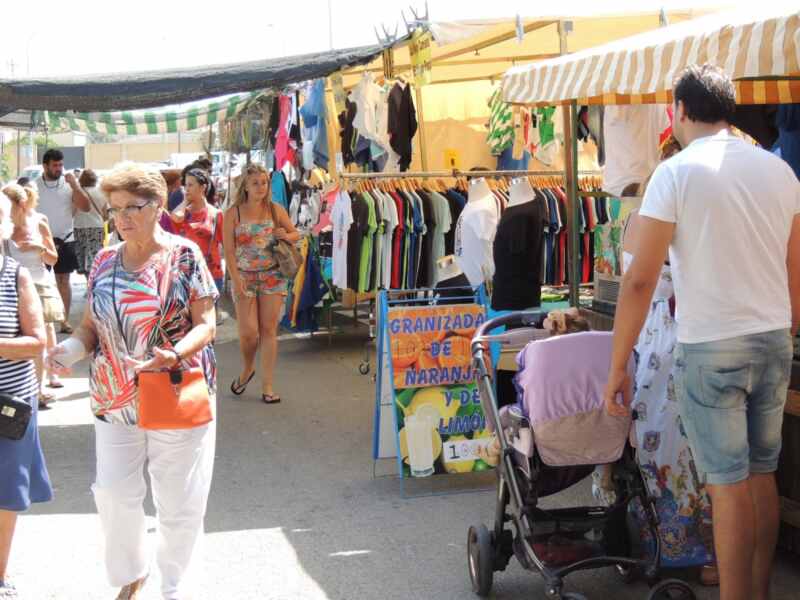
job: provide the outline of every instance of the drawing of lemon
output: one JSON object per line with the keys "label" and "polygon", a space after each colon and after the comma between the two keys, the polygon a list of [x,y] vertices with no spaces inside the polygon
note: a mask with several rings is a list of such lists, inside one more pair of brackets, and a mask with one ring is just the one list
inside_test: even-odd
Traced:
{"label": "drawing of lemon", "polygon": [[449,406],[446,394],[448,390],[440,386],[435,387],[424,388],[416,392],[411,402],[405,411],[406,415],[415,414],[419,407],[426,404],[432,406],[437,412],[439,416],[447,421],[456,415],[459,409],[460,403],[457,395],[451,398]]}

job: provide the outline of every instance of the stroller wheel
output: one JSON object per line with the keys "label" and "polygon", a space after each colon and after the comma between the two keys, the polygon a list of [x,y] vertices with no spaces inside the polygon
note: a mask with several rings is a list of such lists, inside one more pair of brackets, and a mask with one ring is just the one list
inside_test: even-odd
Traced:
{"label": "stroller wheel", "polygon": [[648,600],[696,600],[696,597],[691,587],[685,582],[675,579],[668,579],[656,584],[651,590],[648,596]]}
{"label": "stroller wheel", "polygon": [[493,582],[494,549],[490,533],[484,524],[470,527],[468,535],[468,564],[473,592],[482,597],[488,596]]}

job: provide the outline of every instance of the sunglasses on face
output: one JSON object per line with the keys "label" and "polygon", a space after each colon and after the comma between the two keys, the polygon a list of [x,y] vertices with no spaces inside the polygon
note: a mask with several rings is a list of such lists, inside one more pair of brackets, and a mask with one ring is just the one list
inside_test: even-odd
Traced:
{"label": "sunglasses on face", "polygon": [[152,201],[148,201],[143,204],[138,205],[136,204],[131,205],[121,208],[116,208],[110,207],[108,210],[109,217],[113,219],[117,219],[122,217],[131,218],[141,213],[143,209],[152,204]]}

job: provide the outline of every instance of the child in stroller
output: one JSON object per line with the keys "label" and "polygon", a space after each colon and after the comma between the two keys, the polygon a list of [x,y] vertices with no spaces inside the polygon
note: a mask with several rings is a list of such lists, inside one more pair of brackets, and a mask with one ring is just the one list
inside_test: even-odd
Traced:
{"label": "child in stroller", "polygon": [[[504,571],[512,555],[526,568],[542,573],[548,598],[584,598],[581,594],[563,592],[563,579],[573,571],[613,566],[626,577],[638,572],[653,586],[648,599],[666,598],[688,600],[695,598],[690,586],[679,580],[657,581],[661,547],[657,542],[655,556],[644,559],[634,557],[628,533],[626,516],[629,503],[637,498],[648,508],[649,526],[656,533],[657,519],[628,439],[632,417],[611,417],[605,410],[602,397],[611,354],[611,333],[584,331],[530,342],[518,356],[520,371],[517,381],[521,394],[519,404],[499,412],[485,358],[486,344],[493,342],[514,346],[542,336],[529,326],[541,323],[541,313],[512,313],[486,322],[476,333],[472,346],[483,410],[496,431],[499,450],[497,502],[493,532],[484,525],[470,527],[468,539],[468,564],[474,592],[482,596],[488,595],[495,571]],[[591,475],[597,465],[603,465],[615,489],[612,505],[544,510],[539,504],[539,499],[563,490]],[[574,328],[589,329],[572,317],[562,319]],[[500,326],[523,326],[495,335],[488,334]],[[563,320],[556,316],[556,330]]]}

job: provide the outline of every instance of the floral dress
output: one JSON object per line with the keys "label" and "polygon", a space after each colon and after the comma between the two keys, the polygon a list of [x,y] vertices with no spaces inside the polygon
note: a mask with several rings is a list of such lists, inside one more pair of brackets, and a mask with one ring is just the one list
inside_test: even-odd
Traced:
{"label": "floral dress", "polygon": [[271,248],[275,240],[273,233],[274,223],[270,218],[258,223],[242,223],[238,206],[237,208],[237,220],[235,228],[235,253],[238,270],[246,285],[248,297],[255,297],[272,294],[287,295],[289,280],[281,274]]}
{"label": "floral dress", "polygon": [[[690,447],[679,414],[674,385],[674,353],[677,341],[677,326],[670,311],[669,300],[674,294],[670,267],[664,265],[645,324],[635,349],[636,363],[635,387],[633,407],[637,414],[635,425],[637,444],[637,458],[650,492],[654,497],[659,520],[662,554],[661,563],[663,567],[683,567],[713,564],[713,544],[710,500],[698,476]],[[654,547],[653,540],[640,504],[636,503],[632,515],[644,551],[652,554]],[[626,269],[632,257],[629,253],[623,256]]]}
{"label": "floral dress", "polygon": [[[140,361],[151,359],[154,346],[170,348],[178,343],[193,327],[190,310],[191,303],[205,297],[217,298],[218,293],[211,274],[197,245],[179,236],[168,234],[170,247],[153,257],[136,271],[128,271],[122,266],[121,253],[124,243],[100,250],[90,274],[88,303],[98,340],[90,371],[90,390],[92,409],[95,416],[109,423],[135,425],[138,418],[138,401],[134,369],[125,359],[129,356]],[[183,360],[182,367],[186,369],[202,367],[213,402],[216,388],[216,362],[213,348],[210,344],[201,351]]]}

